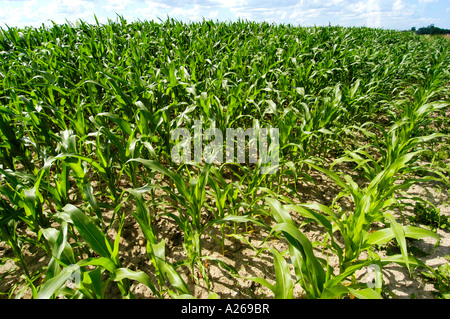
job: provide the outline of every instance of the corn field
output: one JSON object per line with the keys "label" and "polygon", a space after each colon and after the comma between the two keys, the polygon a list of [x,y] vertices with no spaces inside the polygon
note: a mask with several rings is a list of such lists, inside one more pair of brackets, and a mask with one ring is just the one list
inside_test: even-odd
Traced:
{"label": "corn field", "polygon": [[[400,283],[387,282],[387,270],[395,264],[411,278],[434,284],[436,298],[450,298],[450,266],[430,266],[415,244],[430,241],[430,254],[443,245],[442,237],[449,234],[448,206],[449,152],[450,43],[446,38],[418,36],[413,33],[360,27],[301,27],[244,21],[183,23],[175,20],[128,22],[121,16],[104,24],[68,23],[36,28],[0,28],[0,109],[1,145],[0,168],[0,293],[2,298],[200,298],[303,298],[308,299],[397,298],[390,286]],[[202,161],[177,163],[170,154],[176,143],[170,135],[176,128],[184,128],[193,134],[197,120],[206,128],[278,129],[278,167],[272,174],[260,174],[263,163],[230,161],[222,163]],[[423,193],[410,192],[416,187],[431,187],[442,195],[442,201]]]}

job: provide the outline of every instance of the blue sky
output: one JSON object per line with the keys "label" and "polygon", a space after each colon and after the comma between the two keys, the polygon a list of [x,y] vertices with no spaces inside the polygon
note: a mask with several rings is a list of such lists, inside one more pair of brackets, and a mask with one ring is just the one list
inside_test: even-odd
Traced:
{"label": "blue sky", "polygon": [[192,1],[170,0],[20,0],[0,0],[0,26],[39,26],[43,23],[49,24],[51,19],[57,23],[63,23],[67,20],[74,21],[81,19],[87,22],[94,23],[94,13],[101,23],[106,22],[108,18],[116,19],[116,13],[124,16],[128,21],[165,19],[167,16],[188,22],[202,20],[203,18],[222,21],[234,21],[240,18],[255,21],[263,21],[304,26],[323,25],[364,26],[403,30],[433,24],[438,27],[450,29],[450,0],[444,0],[293,0],[202,0]]}

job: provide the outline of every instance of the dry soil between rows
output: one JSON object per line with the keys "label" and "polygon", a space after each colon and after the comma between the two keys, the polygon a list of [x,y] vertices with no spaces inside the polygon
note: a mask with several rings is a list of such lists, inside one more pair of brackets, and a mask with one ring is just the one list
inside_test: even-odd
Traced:
{"label": "dry soil between rows", "polygon": [[[264,278],[273,283],[275,279],[272,255],[269,250],[258,251],[260,247],[273,248],[283,252],[289,247],[283,238],[272,238],[266,241],[268,231],[259,226],[241,225],[236,232],[244,237],[247,241],[231,236],[227,237],[225,242],[226,250],[224,255],[221,246],[213,237],[220,237],[219,228],[210,228],[202,238],[204,255],[219,259],[234,267],[240,276],[234,276],[214,262],[205,263],[209,278],[209,289],[199,273],[195,273],[194,279],[190,276],[188,267],[180,267],[178,270],[188,285],[192,294],[198,298],[208,298],[212,292],[220,298],[273,298],[272,292],[265,287],[247,278],[252,277]],[[144,236],[130,213],[133,207],[129,207],[120,242],[120,255],[123,266],[134,270],[147,272],[156,284],[153,268],[146,253]],[[397,298],[414,298],[429,299],[434,298],[434,286],[415,272],[412,277],[404,267],[394,264],[383,267],[383,278],[387,289],[393,292]],[[174,221],[166,217],[156,217],[154,226],[159,235],[166,243],[166,259],[172,263],[183,260],[187,257],[182,246],[183,236]],[[450,230],[437,229],[442,241],[435,247],[434,240],[428,239],[413,241],[409,245],[417,247],[420,252],[418,258],[429,266],[436,267],[446,263],[444,256],[450,254]],[[309,185],[301,185],[297,188],[305,202],[319,202],[327,205],[339,191],[327,178],[318,176],[318,182],[316,188]],[[408,190],[409,195],[419,195],[429,200],[439,208],[442,214],[450,217],[448,190],[441,185],[415,185]],[[4,265],[0,267],[0,276],[5,275],[0,284],[1,297],[7,297],[6,293],[15,285],[21,272],[12,259],[8,259]],[[37,248],[28,249],[26,244],[23,251],[32,272],[47,266],[50,258]],[[323,229],[312,223],[301,228],[305,235],[312,241],[321,240],[324,234]],[[137,298],[154,298],[149,288],[139,283],[133,283],[132,291]],[[406,208],[403,212],[394,212],[397,220],[407,223],[408,217],[414,213]],[[357,273],[360,282],[370,281],[370,269],[364,268]],[[2,242],[0,246],[0,256],[5,257],[12,257],[12,250]],[[107,294],[108,298],[120,298],[120,293],[115,289],[108,289]],[[334,255],[328,255],[329,262],[335,269],[339,263]],[[298,299],[305,295],[297,284],[293,292]],[[326,252],[316,247],[316,255],[327,258]],[[113,226],[108,233],[111,238],[115,238],[117,227]],[[28,288],[20,297],[28,299],[31,295]],[[293,214],[293,219],[299,223],[303,220]],[[380,256],[386,256],[386,251],[379,250]],[[19,286],[11,297],[15,297],[20,290]],[[264,221],[270,222],[270,218]]]}

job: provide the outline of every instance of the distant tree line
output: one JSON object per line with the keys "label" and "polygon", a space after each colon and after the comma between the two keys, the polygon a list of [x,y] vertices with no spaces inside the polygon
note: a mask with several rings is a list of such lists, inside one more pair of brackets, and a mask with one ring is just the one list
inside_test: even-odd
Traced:
{"label": "distant tree line", "polygon": [[415,32],[415,33],[420,35],[427,34],[431,35],[442,34],[450,34],[450,29],[442,29],[438,27],[435,27],[434,24],[432,24],[426,27],[422,27],[417,30],[416,29],[415,27],[411,28],[411,31]]}

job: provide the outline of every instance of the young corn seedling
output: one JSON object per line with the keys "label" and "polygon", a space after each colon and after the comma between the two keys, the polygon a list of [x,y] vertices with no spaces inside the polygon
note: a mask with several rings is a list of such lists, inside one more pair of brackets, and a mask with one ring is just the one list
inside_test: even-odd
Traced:
{"label": "young corn seedling", "polygon": [[[44,234],[53,244],[53,260],[56,260],[63,267],[62,271],[58,266],[51,262],[51,267],[47,273],[48,278],[36,297],[46,299],[60,294],[74,298],[84,297],[85,298],[104,298],[105,287],[112,281],[117,282],[119,288],[123,297],[129,298],[132,297],[129,280],[135,280],[149,287],[156,296],[160,296],[158,291],[147,274],[143,272],[135,271],[121,267],[121,263],[119,259],[119,241],[124,218],[122,218],[117,236],[113,244],[105,234],[92,222],[90,217],[86,215],[74,206],[69,204],[64,207],[62,212],[57,216],[61,219],[62,227],[58,235],[54,230],[43,230]],[[73,253],[70,246],[67,242],[67,224],[71,224],[75,226],[80,236],[88,247],[94,251],[100,257],[92,257],[81,260],[75,263]],[[77,291],[74,292],[63,287],[67,280],[75,275],[77,279]],[[106,281],[103,281],[101,274],[106,271],[108,275]],[[84,270],[86,266],[94,266],[98,268],[88,271]]]}
{"label": "young corn seedling", "polygon": [[194,271],[194,266],[196,263],[204,274],[203,265],[201,261],[202,255],[201,238],[205,225],[201,215],[204,204],[209,172],[211,164],[206,164],[203,168],[197,179],[189,179],[189,189],[186,185],[185,178],[181,175],[166,168],[157,162],[143,159],[132,159],[128,162],[137,162],[142,164],[151,170],[168,176],[175,185],[178,193],[170,191],[170,195],[174,197],[175,200],[181,204],[181,208],[178,208],[179,217],[171,213],[168,215],[175,220],[184,234],[185,246],[192,272]]}
{"label": "young corn seedling", "polygon": [[[342,179],[337,174],[316,165],[308,161],[308,165],[325,174],[333,180],[338,185],[344,189],[337,197],[350,195],[355,206],[352,212],[340,216],[332,211],[332,209],[322,205],[314,207],[327,215],[336,224],[344,238],[345,248],[343,252],[337,251],[341,267],[341,271],[343,271],[354,263],[360,255],[362,251],[372,247],[368,242],[377,232],[369,233],[374,222],[389,220],[391,225],[391,233],[401,245],[403,259],[409,270],[409,259],[406,249],[405,238],[410,236],[415,237],[414,231],[417,231],[423,235],[439,239],[439,236],[432,232],[427,232],[423,233],[419,230],[407,228],[408,232],[405,231],[386,210],[397,201],[394,196],[394,193],[406,185],[394,185],[395,175],[403,165],[410,160],[414,153],[410,153],[405,156],[401,157],[391,165],[377,175],[366,188],[362,189],[355,183],[349,175],[344,175]],[[308,207],[308,203],[302,206]]]}
{"label": "young corn seedling", "polygon": [[[258,224],[262,224],[257,220],[247,216],[242,216],[228,215],[221,218],[219,214],[216,216],[220,218],[206,219],[202,216],[202,212],[206,207],[205,203],[206,197],[206,188],[207,187],[212,164],[208,162],[202,167],[197,178],[190,177],[188,187],[186,187],[185,177],[182,175],[167,169],[154,161],[139,159],[131,159],[130,161],[135,161],[142,164],[153,171],[161,173],[169,177],[174,182],[177,192],[170,189],[168,191],[171,197],[181,205],[175,207],[179,214],[169,213],[161,213],[170,217],[175,221],[182,231],[184,236],[184,247],[188,256],[187,261],[190,267],[193,276],[195,272],[195,265],[198,267],[201,274],[209,287],[208,277],[203,262],[206,259],[217,263],[222,267],[236,274],[235,269],[221,260],[203,255],[202,248],[202,238],[207,228],[213,225],[219,225],[230,222],[233,223],[245,223],[252,222]],[[216,200],[221,200],[219,196]]]}
{"label": "young corn seedling", "polygon": [[[149,191],[157,186],[153,187],[145,187],[134,189],[128,189],[127,192],[134,197],[137,206],[133,214],[141,229],[147,242],[147,252],[156,270],[159,286],[159,295],[162,295],[166,289],[170,296],[175,298],[192,297],[186,284],[182,277],[178,274],[174,265],[165,260],[165,241],[163,240],[158,241],[158,237],[152,226],[152,217],[148,206],[142,195],[144,193]],[[176,292],[166,288],[165,279],[168,278],[168,279],[173,288],[175,288]]]}
{"label": "young corn seedling", "polygon": [[[352,276],[356,271],[375,262],[370,260],[356,262],[350,267],[335,275],[327,260],[316,257],[314,252],[313,245],[305,235],[300,231],[291,218],[288,210],[294,210],[306,217],[315,219],[326,229],[328,234],[332,236],[332,225],[327,219],[311,210],[306,207],[293,205],[285,206],[275,199],[271,198],[266,198],[266,203],[269,207],[273,216],[277,223],[271,230],[272,233],[281,231],[289,243],[289,254],[295,270],[297,281],[305,292],[307,298],[337,298],[345,294],[352,294],[361,298],[381,298],[378,292],[368,287],[361,288],[361,285],[356,284],[352,285],[345,285],[345,280]],[[288,268],[279,266],[278,272],[284,272],[284,274],[281,285],[286,286],[286,281],[290,280],[290,273]],[[332,238],[332,250],[337,251],[342,251]],[[288,289],[282,297],[293,297]]]}

